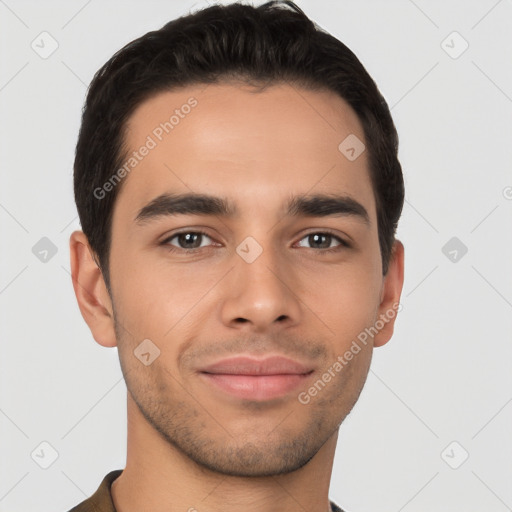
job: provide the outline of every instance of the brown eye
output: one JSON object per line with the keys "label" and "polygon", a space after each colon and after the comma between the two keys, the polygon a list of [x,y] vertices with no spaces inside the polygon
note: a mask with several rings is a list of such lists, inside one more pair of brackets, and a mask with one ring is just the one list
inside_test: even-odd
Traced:
{"label": "brown eye", "polygon": [[[185,232],[177,233],[168,238],[162,242],[162,245],[170,245],[174,248],[186,250],[191,250],[198,249],[205,246],[201,244],[205,237],[211,240],[207,234],[203,232],[193,231]],[[176,238],[176,244],[170,242]]]}
{"label": "brown eye", "polygon": [[[321,249],[329,251],[337,250],[341,247],[350,247],[343,239],[328,232],[315,232],[307,235],[300,241],[308,239],[307,240],[310,245],[310,248],[315,249]],[[333,247],[331,245],[333,241],[339,243]]]}

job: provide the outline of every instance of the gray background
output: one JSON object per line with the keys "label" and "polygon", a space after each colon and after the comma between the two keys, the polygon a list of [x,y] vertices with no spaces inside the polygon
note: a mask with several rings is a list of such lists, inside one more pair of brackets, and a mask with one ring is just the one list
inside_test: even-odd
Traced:
{"label": "gray background", "polygon": [[[400,137],[400,155],[406,183],[406,201],[398,235],[406,247],[406,269],[402,304],[392,341],[375,351],[372,367],[361,398],[341,428],[329,497],[351,512],[475,511],[500,512],[512,509],[512,345],[511,341],[512,263],[512,143],[512,0],[434,1],[419,0],[355,1],[304,0],[297,2],[310,17],[349,46],[368,69],[390,105]],[[0,219],[2,239],[0,286],[1,333],[0,382],[0,512],[67,510],[94,492],[107,471],[124,467],[126,450],[126,390],[115,349],[105,349],[95,343],[79,312],[71,284],[68,241],[72,231],[79,228],[72,192],[72,166],[82,104],[93,73],[122,45],[173,18],[207,5],[207,1],[0,1],[0,152],[1,160]],[[59,44],[55,52],[44,59],[39,53],[51,50],[52,38]]]}

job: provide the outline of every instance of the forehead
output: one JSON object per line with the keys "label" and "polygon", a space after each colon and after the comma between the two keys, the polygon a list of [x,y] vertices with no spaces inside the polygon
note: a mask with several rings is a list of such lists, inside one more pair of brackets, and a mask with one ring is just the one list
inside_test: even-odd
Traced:
{"label": "forehead", "polygon": [[133,219],[140,207],[164,192],[189,193],[205,193],[234,198],[240,209],[261,210],[263,200],[267,210],[279,205],[293,194],[341,192],[365,201],[371,217],[375,215],[366,150],[352,162],[339,149],[344,140],[365,142],[363,128],[356,114],[344,100],[331,91],[310,91],[291,84],[275,84],[258,93],[247,85],[223,83],[207,85],[203,84],[160,93],[139,105],[128,121],[125,134],[126,159],[133,165],[126,165],[126,177],[116,205]]}

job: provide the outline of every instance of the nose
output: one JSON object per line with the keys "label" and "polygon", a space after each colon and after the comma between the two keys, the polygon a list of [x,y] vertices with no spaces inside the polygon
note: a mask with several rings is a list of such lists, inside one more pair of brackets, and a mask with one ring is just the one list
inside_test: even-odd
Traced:
{"label": "nose", "polygon": [[278,325],[290,327],[299,323],[302,312],[302,306],[296,292],[297,284],[297,276],[293,268],[277,255],[275,251],[265,248],[255,260],[245,259],[237,254],[233,255],[235,266],[224,283],[221,314],[223,323],[232,328],[241,328],[255,332],[264,332]]}

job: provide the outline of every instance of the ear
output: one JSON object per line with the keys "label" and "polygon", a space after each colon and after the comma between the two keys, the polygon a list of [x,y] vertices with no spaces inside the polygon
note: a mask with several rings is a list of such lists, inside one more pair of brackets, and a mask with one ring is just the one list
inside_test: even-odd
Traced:
{"label": "ear", "polygon": [[376,319],[376,327],[379,331],[374,335],[373,346],[376,347],[382,346],[390,340],[393,334],[394,325],[398,311],[400,298],[403,286],[404,276],[404,246],[399,240],[395,240],[393,247],[387,274],[383,280],[381,295],[381,301],[378,310],[378,316]]}
{"label": "ear", "polygon": [[70,256],[72,283],[82,316],[89,327],[96,342],[105,347],[112,347],[117,345],[115,334],[112,303],[101,271],[93,257],[93,252],[89,245],[87,238],[82,231],[74,231],[70,238]]}

